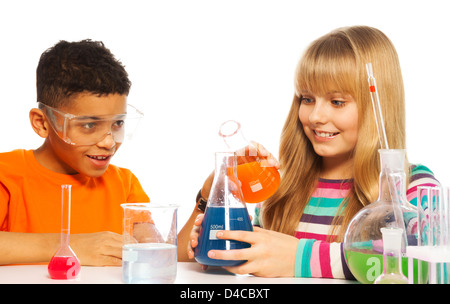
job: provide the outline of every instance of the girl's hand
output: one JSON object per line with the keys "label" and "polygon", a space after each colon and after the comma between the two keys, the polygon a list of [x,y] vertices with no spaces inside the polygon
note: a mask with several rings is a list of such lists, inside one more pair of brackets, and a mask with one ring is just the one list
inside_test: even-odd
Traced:
{"label": "girl's hand", "polygon": [[[275,157],[268,151],[262,145],[252,141],[250,145],[236,152],[236,159],[237,165],[248,163],[254,161],[258,158],[262,165],[266,167],[274,167],[278,170],[280,167],[279,163]],[[214,170],[207,178],[204,183],[202,187],[201,192],[203,198],[207,199],[209,195],[214,178]]]}
{"label": "girl's hand", "polygon": [[212,259],[235,260],[248,260],[245,263],[238,266],[224,267],[228,271],[238,274],[251,274],[263,277],[293,277],[295,270],[295,261],[297,248],[299,240],[293,236],[287,235],[282,233],[266,230],[255,226],[253,232],[241,231],[221,231],[217,233],[217,237],[221,239],[230,239],[245,242],[251,244],[251,248],[232,250],[209,250],[208,255]]}
{"label": "girl's hand", "polygon": [[249,145],[244,148],[240,150],[236,151],[237,160],[236,161],[238,165],[250,162],[257,160],[262,164],[268,167],[274,167],[278,170],[280,166],[276,158],[262,145],[256,142],[252,141]]}

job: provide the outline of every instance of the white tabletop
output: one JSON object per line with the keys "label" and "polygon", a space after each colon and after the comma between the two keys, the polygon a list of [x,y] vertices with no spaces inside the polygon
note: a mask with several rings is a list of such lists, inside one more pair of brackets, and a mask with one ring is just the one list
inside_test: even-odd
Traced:
{"label": "white tabletop", "polygon": [[[82,266],[79,276],[73,280],[51,280],[48,274],[47,265],[16,265],[12,266],[0,266],[0,284],[122,284],[122,267],[96,267]],[[227,272],[220,268],[210,268],[205,271],[201,269],[200,265],[196,263],[187,263],[179,262],[177,266],[177,276],[175,284],[347,284],[356,283],[356,281],[341,280],[335,279],[307,278],[263,278],[250,275],[235,275]]]}

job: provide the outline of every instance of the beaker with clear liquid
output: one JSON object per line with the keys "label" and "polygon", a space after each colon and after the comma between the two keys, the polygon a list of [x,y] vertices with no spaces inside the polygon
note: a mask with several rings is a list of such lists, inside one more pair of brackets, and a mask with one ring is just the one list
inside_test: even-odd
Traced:
{"label": "beaker with clear liquid", "polygon": [[70,246],[70,221],[71,199],[71,185],[61,185],[61,236],[60,247],[53,256],[48,265],[48,273],[52,279],[75,279],[78,275],[81,269],[80,262]]}
{"label": "beaker with clear liquid", "polygon": [[239,265],[245,262],[244,260],[226,260],[212,259],[208,257],[209,250],[231,250],[236,249],[249,248],[250,244],[243,242],[232,240],[226,240],[218,239],[216,235],[218,231],[225,230],[234,230],[253,231],[252,224],[243,197],[236,171],[236,156],[234,152],[217,152],[215,155],[215,174],[204,216],[199,233],[198,244],[195,250],[195,258],[197,262],[203,265],[216,266],[234,266]]}
{"label": "beaker with clear liquid", "polygon": [[144,203],[128,203],[121,205],[124,211],[123,224],[122,269],[122,278],[125,283],[136,284],[146,284],[150,283],[159,284],[167,284],[175,282],[177,271],[177,213],[178,205],[170,204]]}
{"label": "beaker with clear liquid", "polygon": [[237,160],[237,176],[241,183],[241,187],[244,199],[246,203],[256,203],[264,201],[275,193],[280,183],[280,174],[277,168],[267,162],[267,156],[262,154],[258,149],[257,145],[251,142],[247,141],[242,132],[240,123],[234,120],[230,120],[223,123],[220,127],[219,135],[223,138],[227,146],[231,151],[236,152]]}

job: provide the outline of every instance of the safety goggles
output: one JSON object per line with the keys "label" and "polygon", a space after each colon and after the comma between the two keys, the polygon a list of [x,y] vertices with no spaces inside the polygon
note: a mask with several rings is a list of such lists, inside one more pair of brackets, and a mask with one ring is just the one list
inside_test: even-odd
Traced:
{"label": "safety goggles", "polygon": [[114,141],[118,143],[123,142],[125,138],[130,139],[137,127],[141,118],[143,117],[143,113],[131,105],[127,105],[127,109],[126,113],[113,115],[75,115],[64,112],[39,102],[38,103],[38,108],[44,111],[52,127],[60,138],[70,145],[93,145],[102,141],[106,136],[111,135]]}

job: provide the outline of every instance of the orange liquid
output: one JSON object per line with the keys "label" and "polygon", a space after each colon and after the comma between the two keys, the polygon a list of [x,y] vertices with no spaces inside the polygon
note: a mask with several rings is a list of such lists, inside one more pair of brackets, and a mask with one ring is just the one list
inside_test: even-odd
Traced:
{"label": "orange liquid", "polygon": [[278,188],[280,181],[280,175],[278,171],[275,167],[262,167],[260,163],[256,161],[242,164],[237,166],[237,176],[241,183],[241,187],[245,202],[248,203],[256,203],[261,202],[273,195]]}

